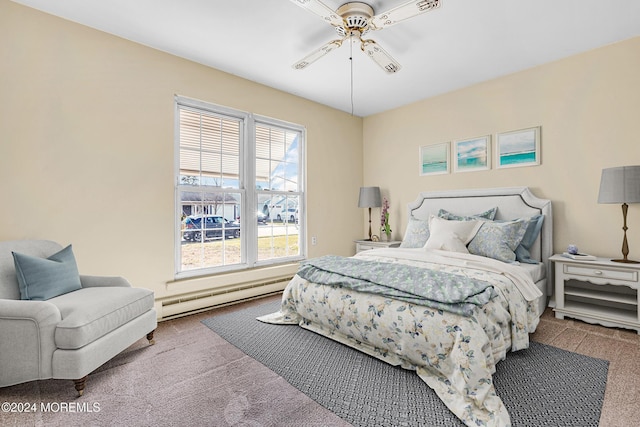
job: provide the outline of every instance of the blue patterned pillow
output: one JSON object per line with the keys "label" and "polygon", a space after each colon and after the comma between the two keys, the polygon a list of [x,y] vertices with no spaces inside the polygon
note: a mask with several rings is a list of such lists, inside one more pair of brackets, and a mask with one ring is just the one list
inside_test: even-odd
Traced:
{"label": "blue patterned pillow", "polygon": [[438,213],[438,217],[449,220],[453,220],[462,221],[483,219],[494,220],[497,210],[497,206],[479,214],[471,215],[467,216],[459,215],[454,214],[444,209],[440,209]]}
{"label": "blue patterned pillow", "polygon": [[421,220],[410,217],[407,226],[403,240],[400,246],[402,248],[423,248],[430,235],[428,220]]}
{"label": "blue patterned pillow", "polygon": [[515,251],[522,240],[526,231],[529,221],[524,219],[502,222],[484,222],[471,242],[469,243],[468,248],[470,253],[495,259],[505,262],[512,262],[516,260],[516,256]]}
{"label": "blue patterned pillow", "polygon": [[544,215],[535,215],[527,220],[528,224],[527,223],[526,231],[519,246],[515,249],[516,260],[520,262],[532,264],[539,264],[537,260],[531,258],[530,250],[539,234],[544,220]]}

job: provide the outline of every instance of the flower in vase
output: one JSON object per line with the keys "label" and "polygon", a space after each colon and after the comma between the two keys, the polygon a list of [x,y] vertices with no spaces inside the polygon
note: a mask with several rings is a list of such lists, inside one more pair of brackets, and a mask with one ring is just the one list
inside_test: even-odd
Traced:
{"label": "flower in vase", "polygon": [[385,233],[389,239],[392,231],[389,224],[389,207],[390,207],[388,199],[385,197],[383,200],[381,212],[381,231]]}

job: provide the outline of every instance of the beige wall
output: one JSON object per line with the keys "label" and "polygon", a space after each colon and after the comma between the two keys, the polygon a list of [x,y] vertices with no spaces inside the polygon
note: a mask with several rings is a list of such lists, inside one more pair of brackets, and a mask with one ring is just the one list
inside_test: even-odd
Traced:
{"label": "beige wall", "polygon": [[[596,204],[601,168],[640,163],[637,125],[640,109],[640,37],[363,119],[359,118],[42,13],[5,0],[0,0],[0,191],[0,239],[44,238],[73,244],[82,273],[127,276],[135,285],[152,288],[159,297],[218,286],[220,277],[173,283],[174,261],[173,126],[175,93],[304,125],[307,130],[308,236],[318,236],[318,245],[309,247],[310,257],[330,253],[349,255],[354,250],[353,240],[367,234],[366,211],[356,207],[359,185],[379,185],[392,204],[391,220],[395,238],[401,238],[406,222],[406,206],[421,191],[476,187],[530,186],[536,194],[554,201],[555,247],[558,252],[571,242],[592,253],[612,257],[620,252],[622,218],[619,206]],[[542,166],[423,177],[418,176],[418,146],[542,125]],[[632,205],[629,214],[631,256],[640,258],[640,205]],[[374,208],[374,222],[380,211]]]}
{"label": "beige wall", "polygon": [[[575,243],[584,251],[603,256],[620,256],[622,237],[622,215],[620,205],[598,205],[597,201],[601,169],[607,167],[640,164],[640,37],[629,40],[423,101],[364,119],[364,184],[379,185],[392,204],[391,214],[394,237],[401,239],[406,225],[406,205],[422,191],[450,189],[510,186],[530,186],[537,196],[553,200],[555,234],[554,247],[556,251],[563,251],[569,243]],[[418,146],[524,128],[542,126],[542,162],[541,166],[427,176],[418,176]],[[629,207],[628,232],[631,255],[640,260],[640,204]]]}
{"label": "beige wall", "polygon": [[174,94],[190,97],[303,125],[307,130],[308,236],[318,236],[318,246],[309,246],[310,257],[331,252],[350,256],[363,227],[362,209],[357,208],[357,194],[362,181],[362,122],[360,118],[188,61],[10,2],[0,0],[0,198],[0,239],[43,238],[73,245],[82,274],[124,275],[135,285],[153,288],[157,297],[216,286],[221,280],[215,277],[170,284],[174,275]]}

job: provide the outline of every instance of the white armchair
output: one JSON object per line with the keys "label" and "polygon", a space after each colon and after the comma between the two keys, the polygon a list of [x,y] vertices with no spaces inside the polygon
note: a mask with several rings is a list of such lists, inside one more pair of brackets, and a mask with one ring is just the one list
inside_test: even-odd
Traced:
{"label": "white armchair", "polygon": [[0,241],[0,387],[41,379],[72,379],[79,395],[83,394],[88,374],[144,336],[153,344],[153,335],[157,324],[153,291],[132,287],[124,278],[118,277],[79,276],[81,288],[46,300],[23,300],[12,252],[45,259],[61,251],[63,247],[54,242],[41,240]]}

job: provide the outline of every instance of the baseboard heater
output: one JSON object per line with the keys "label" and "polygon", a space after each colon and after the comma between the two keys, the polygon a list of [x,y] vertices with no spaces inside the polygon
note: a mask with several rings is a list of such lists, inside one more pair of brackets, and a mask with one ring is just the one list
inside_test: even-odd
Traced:
{"label": "baseboard heater", "polygon": [[205,292],[167,298],[161,301],[161,321],[184,316],[208,310],[215,307],[227,305],[279,293],[283,290],[292,278],[292,277],[273,279],[267,282],[246,284],[210,290]]}

